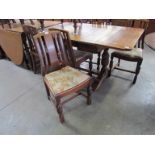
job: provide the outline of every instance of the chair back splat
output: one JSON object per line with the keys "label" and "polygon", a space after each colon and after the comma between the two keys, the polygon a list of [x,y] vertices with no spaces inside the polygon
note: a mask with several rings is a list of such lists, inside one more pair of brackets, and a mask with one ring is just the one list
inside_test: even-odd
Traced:
{"label": "chair back splat", "polygon": [[76,63],[75,57],[72,47],[71,41],[69,35],[69,33],[67,31],[54,29],[50,29],[49,32],[53,40],[56,50],[58,57],[59,58],[61,62],[63,62],[67,65],[69,65],[75,67],[75,63]]}

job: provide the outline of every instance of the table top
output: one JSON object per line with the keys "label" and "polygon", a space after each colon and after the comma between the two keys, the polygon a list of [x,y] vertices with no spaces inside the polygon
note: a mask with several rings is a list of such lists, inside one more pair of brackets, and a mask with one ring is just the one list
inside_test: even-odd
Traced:
{"label": "table top", "polygon": [[85,43],[87,44],[91,44],[105,47],[110,48],[122,50],[131,50],[136,44],[141,35],[143,34],[144,30],[145,29],[138,28],[124,27],[118,26],[114,26],[110,25],[108,26],[92,24],[79,24],[77,30],[76,35],[74,32],[74,28],[72,23],[64,23],[52,27],[55,27],[53,28],[64,29],[70,32],[70,36],[72,41]]}
{"label": "table top", "polygon": [[155,50],[155,32],[148,34],[145,36],[145,42],[151,49]]}
{"label": "table top", "polygon": [[12,60],[11,61],[18,65],[22,64],[24,55],[23,49],[23,45],[21,35],[20,33],[9,31],[7,31],[0,29],[0,45],[2,49],[3,49],[7,56],[8,57]]}

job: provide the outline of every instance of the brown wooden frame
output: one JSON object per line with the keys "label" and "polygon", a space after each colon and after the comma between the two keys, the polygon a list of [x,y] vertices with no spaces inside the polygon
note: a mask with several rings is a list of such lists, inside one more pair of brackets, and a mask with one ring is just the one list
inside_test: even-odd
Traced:
{"label": "brown wooden frame", "polygon": [[24,39],[25,37],[24,42],[26,54],[29,56],[29,62],[30,60],[31,69],[35,72],[33,73],[37,73],[37,66],[40,66],[40,63],[38,53],[36,51],[34,44],[33,36],[37,34],[38,32],[38,31],[35,27],[28,25],[22,25],[24,33]]}
{"label": "brown wooden frame", "polygon": [[[135,84],[137,79],[137,77],[140,72],[141,66],[143,59],[144,58],[138,57],[131,57],[127,55],[123,54],[120,54],[122,53],[115,51],[117,52],[113,52],[111,55],[111,60],[110,62],[108,75],[110,78],[112,70],[114,69],[123,71],[135,74],[134,78],[132,83]],[[120,66],[120,60],[130,61],[131,62],[135,62],[137,63],[135,71],[133,71],[118,67]],[[113,64],[113,60],[114,58],[118,58],[118,62],[114,67]]]}
{"label": "brown wooden frame", "polygon": [[[74,62],[72,61],[71,60],[70,54],[69,50],[66,50],[66,46],[64,42],[63,43],[63,38],[60,32],[56,31],[53,31],[47,34],[43,33],[40,33],[34,36],[34,40],[36,48],[38,52],[41,64],[42,73],[43,77],[48,73],[49,73],[49,69],[53,68],[51,69],[57,70],[67,65],[74,66]],[[64,104],[75,97],[79,95],[82,95],[81,90],[85,88],[87,88],[87,95],[83,94],[86,98],[87,96],[87,104],[91,104],[91,80],[92,82],[91,77],[86,81],[85,81],[78,85],[64,92],[57,94],[58,95],[53,94],[46,81],[44,79],[44,82],[48,98],[49,99],[54,103],[56,108],[59,115],[60,122],[62,123],[65,121],[62,106],[63,108],[63,104]],[[62,98],[72,94],[74,95],[62,102]],[[54,62],[51,61],[53,57],[58,58],[53,61]],[[50,40],[53,43],[49,43]],[[76,60],[74,59],[76,58],[72,59],[72,60]],[[51,57],[50,55],[51,53]]]}

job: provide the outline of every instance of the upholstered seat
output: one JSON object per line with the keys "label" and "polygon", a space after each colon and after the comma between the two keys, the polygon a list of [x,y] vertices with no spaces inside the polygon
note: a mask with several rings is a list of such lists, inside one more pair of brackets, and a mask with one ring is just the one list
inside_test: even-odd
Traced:
{"label": "upholstered seat", "polygon": [[[140,48],[135,48],[130,51],[116,51],[111,54],[111,58],[109,70],[109,76],[110,78],[112,69],[115,69],[128,72],[133,73],[135,74],[134,81],[133,79],[133,84],[135,84],[137,79],[137,77],[140,71],[141,65],[143,60],[142,49]],[[120,60],[124,60],[134,62],[138,63],[137,64],[135,71],[133,71],[125,69],[119,67],[120,65]],[[114,58],[118,58],[118,62],[116,66],[113,67],[113,60]]]}
{"label": "upholstered seat", "polygon": [[88,80],[90,80],[90,77],[87,75],[79,71],[78,70],[68,66],[67,66],[63,68],[54,72],[52,72],[48,74],[45,75],[44,79],[45,81],[48,85],[50,89],[53,93],[55,95],[60,94],[58,93],[63,93],[63,92],[73,88],[74,87],[79,85]]}
{"label": "upholstered seat", "polygon": [[117,54],[119,57],[122,56],[129,58],[129,57],[132,58],[138,58],[142,59],[143,57],[142,53],[142,49],[140,48],[135,48],[130,51],[116,51],[112,53],[116,56]]}

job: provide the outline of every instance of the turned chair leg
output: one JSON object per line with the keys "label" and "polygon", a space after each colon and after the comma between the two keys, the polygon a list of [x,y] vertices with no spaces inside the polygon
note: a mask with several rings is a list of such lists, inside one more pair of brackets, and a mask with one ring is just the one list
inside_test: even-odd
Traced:
{"label": "turned chair leg", "polygon": [[35,56],[33,54],[32,60],[33,70],[35,74],[37,73],[36,60]]}
{"label": "turned chair leg", "polygon": [[29,62],[27,58],[25,52],[24,55],[24,61],[26,66],[28,70],[30,70],[29,63]]}
{"label": "turned chair leg", "polygon": [[133,84],[135,84],[137,79],[137,77],[140,71],[142,61],[138,61],[140,62],[137,62],[137,64],[135,76],[133,82]]}
{"label": "turned chair leg", "polygon": [[88,86],[87,89],[87,105],[90,105],[91,103],[91,86]]}
{"label": "turned chair leg", "polygon": [[50,92],[45,82],[44,83],[47,95],[47,97],[50,101]]}
{"label": "turned chair leg", "polygon": [[111,72],[113,67],[113,57],[111,55],[111,61],[110,62],[108,75],[110,77],[111,76]]}
{"label": "turned chair leg", "polygon": [[92,76],[92,57],[89,62],[89,75]]}
{"label": "turned chair leg", "polygon": [[140,38],[138,41],[138,48],[140,48],[141,40]]}
{"label": "turned chair leg", "polygon": [[100,66],[100,57],[101,55],[99,51],[98,55],[97,64],[97,69],[99,72]]}
{"label": "turned chair leg", "polygon": [[118,57],[118,64],[116,65],[120,66],[120,59]]}
{"label": "turned chair leg", "polygon": [[56,99],[56,108],[59,115],[59,119],[61,123],[64,123],[65,119],[64,118],[63,112],[62,105],[60,102],[60,99]]}
{"label": "turned chair leg", "polygon": [[143,35],[142,37],[141,46],[143,50],[144,48],[144,41],[145,35]]}

